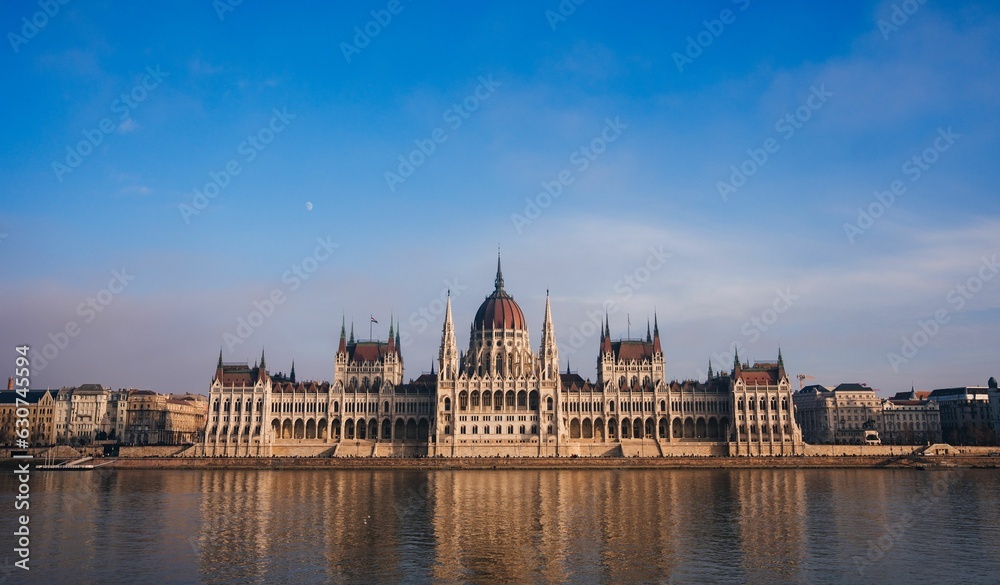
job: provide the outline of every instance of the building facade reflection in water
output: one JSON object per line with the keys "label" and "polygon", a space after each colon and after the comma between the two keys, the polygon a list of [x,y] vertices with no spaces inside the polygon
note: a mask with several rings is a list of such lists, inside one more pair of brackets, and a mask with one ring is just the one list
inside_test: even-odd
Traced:
{"label": "building facade reflection in water", "polygon": [[339,582],[358,582],[375,577],[381,581],[525,583],[644,582],[750,579],[768,574],[794,578],[803,550],[805,484],[800,474],[786,472],[660,471],[596,471],[286,472],[261,473],[230,471],[202,475],[201,526],[196,545],[201,573],[226,582],[264,582],[274,578],[321,578]]}
{"label": "building facade reflection in water", "polygon": [[[909,583],[950,582],[960,574],[964,583],[993,583],[1000,570],[1000,550],[983,544],[1000,541],[1000,475],[993,470],[914,471],[908,470],[729,470],[341,471],[337,470],[265,471],[100,471],[90,473],[38,474],[32,486],[32,580],[42,583],[102,583],[115,576],[129,582],[188,583],[706,583],[844,583],[895,582],[905,575]],[[13,493],[15,479],[9,474],[0,477],[3,493]],[[13,531],[11,515],[0,515],[0,530]]]}

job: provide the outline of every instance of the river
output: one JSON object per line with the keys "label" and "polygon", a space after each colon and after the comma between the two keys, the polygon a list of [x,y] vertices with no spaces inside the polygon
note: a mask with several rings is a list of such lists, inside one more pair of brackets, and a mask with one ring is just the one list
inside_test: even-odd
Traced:
{"label": "river", "polygon": [[848,469],[754,470],[596,470],[460,471],[250,470],[33,472],[30,485],[30,572],[14,568],[16,479],[7,471],[0,480],[3,494],[2,583],[195,583],[218,584],[275,583],[1000,583],[1000,471],[965,469],[936,471]]}

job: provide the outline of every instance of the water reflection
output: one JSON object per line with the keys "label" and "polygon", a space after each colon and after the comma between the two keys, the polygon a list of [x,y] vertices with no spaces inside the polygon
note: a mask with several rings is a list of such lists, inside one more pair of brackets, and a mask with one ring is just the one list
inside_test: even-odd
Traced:
{"label": "water reflection", "polygon": [[[895,582],[904,574],[911,583],[950,581],[960,574],[966,583],[989,583],[1000,568],[1000,555],[990,543],[997,542],[1000,474],[991,471],[923,472],[892,470],[801,470],[541,471],[106,471],[76,474],[37,474],[32,493],[32,543],[34,559],[45,559],[30,575],[40,583],[103,583],[113,575],[126,582],[215,583],[838,583]],[[885,549],[859,566],[875,542]],[[14,482],[5,474],[0,485],[9,494]],[[899,519],[908,512],[915,520],[904,525]],[[933,563],[929,563],[928,543],[934,543]],[[13,526],[5,514],[2,529]]]}

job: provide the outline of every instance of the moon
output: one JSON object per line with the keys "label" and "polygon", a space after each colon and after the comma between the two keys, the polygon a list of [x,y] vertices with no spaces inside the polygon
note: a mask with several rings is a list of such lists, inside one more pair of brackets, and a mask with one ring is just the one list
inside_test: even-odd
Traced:
{"label": "moon", "polygon": [[306,202],[305,206],[306,206],[307,211],[311,211],[313,208],[313,203],[311,202]]}

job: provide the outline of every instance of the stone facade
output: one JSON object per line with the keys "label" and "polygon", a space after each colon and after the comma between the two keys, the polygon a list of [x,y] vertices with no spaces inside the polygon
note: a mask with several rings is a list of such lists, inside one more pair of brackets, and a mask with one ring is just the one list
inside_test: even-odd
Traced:
{"label": "stone facade", "polygon": [[882,443],[887,444],[912,445],[942,442],[942,434],[940,410],[937,402],[919,397],[912,389],[910,393],[898,393],[894,398],[882,400],[882,423],[880,429]]}
{"label": "stone facade", "polygon": [[[14,445],[17,431],[17,409],[22,407],[28,409],[28,428],[30,432],[28,440],[30,445],[35,446],[52,445],[55,439],[54,427],[55,409],[55,402],[50,390],[33,390],[26,392],[23,398],[13,389],[6,391],[0,392],[0,445]],[[22,398],[23,403],[18,403],[17,398]]]}
{"label": "stone facade", "polygon": [[470,326],[468,350],[458,351],[450,294],[447,300],[436,371],[404,384],[398,331],[391,322],[388,341],[358,341],[342,327],[331,382],[297,382],[293,368],[288,376],[268,373],[263,352],[259,364],[223,363],[221,352],[211,386],[204,441],[198,453],[210,456],[268,456],[291,453],[331,456],[371,456],[418,455],[459,457],[488,456],[535,457],[551,456],[710,455],[761,455],[802,454],[804,444],[794,416],[792,393],[780,351],[775,362],[741,363],[737,355],[731,372],[710,373],[707,381],[667,381],[657,318],[643,339],[613,339],[606,317],[597,358],[598,378],[593,383],[568,370],[561,374],[550,300],[547,294],[538,352],[533,351],[529,331],[521,309],[506,290],[499,259],[493,292],[485,298]]}
{"label": "stone facade", "polygon": [[197,443],[203,440],[202,433],[205,427],[207,405],[204,396],[187,394],[183,395],[174,395],[160,394],[146,390],[131,390],[127,396],[127,421],[121,436],[124,443],[131,445],[177,445]]}
{"label": "stone facade", "polygon": [[97,440],[106,412],[111,391],[98,384],[85,384],[77,387],[60,389],[55,397],[54,426],[56,443],[77,443],[86,444]]}
{"label": "stone facade", "polygon": [[866,431],[877,431],[881,428],[882,412],[882,401],[875,395],[874,390],[862,384],[848,383],[839,385],[832,390],[818,385],[807,386],[794,394],[796,415],[806,443],[829,444],[865,444]]}
{"label": "stone facade", "polygon": [[989,387],[957,387],[931,391],[930,400],[939,403],[943,441],[953,445],[996,445],[996,436],[992,422],[989,391]]}

